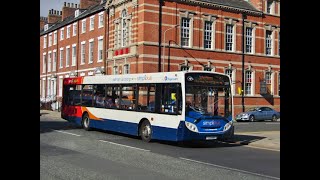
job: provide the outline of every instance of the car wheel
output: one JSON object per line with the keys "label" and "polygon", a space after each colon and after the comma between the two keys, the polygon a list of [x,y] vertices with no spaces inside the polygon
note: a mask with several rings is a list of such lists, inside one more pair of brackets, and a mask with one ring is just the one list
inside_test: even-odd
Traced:
{"label": "car wheel", "polygon": [[276,115],[273,115],[272,117],[272,121],[275,122],[277,121],[277,119]]}
{"label": "car wheel", "polygon": [[254,122],[255,120],[255,118],[252,114],[249,118],[250,123],[251,122]]}
{"label": "car wheel", "polygon": [[150,121],[144,120],[141,125],[139,129],[139,133],[141,137],[142,140],[146,142],[150,142],[151,140],[152,132],[152,128],[149,122]]}
{"label": "car wheel", "polygon": [[90,126],[90,119],[88,113],[85,113],[83,116],[82,121],[82,125],[83,129],[86,129],[84,130],[88,131],[92,128],[88,127]]}

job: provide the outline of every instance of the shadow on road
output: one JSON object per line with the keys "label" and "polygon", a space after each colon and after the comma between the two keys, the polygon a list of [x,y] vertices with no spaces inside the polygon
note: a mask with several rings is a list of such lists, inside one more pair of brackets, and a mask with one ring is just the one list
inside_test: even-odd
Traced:
{"label": "shadow on road", "polygon": [[40,121],[40,133],[44,133],[51,132],[54,130],[64,130],[77,129],[81,129],[81,127],[79,127],[75,124],[67,122],[48,121]]}

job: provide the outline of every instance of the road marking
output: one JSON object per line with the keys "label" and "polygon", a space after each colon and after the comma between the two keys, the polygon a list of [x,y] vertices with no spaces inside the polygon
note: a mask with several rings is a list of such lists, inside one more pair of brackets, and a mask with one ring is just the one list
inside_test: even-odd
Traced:
{"label": "road marking", "polygon": [[236,125],[248,125],[250,123],[236,123]]}
{"label": "road marking", "polygon": [[185,158],[181,157],[178,158],[189,161],[198,163],[208,165],[217,167],[229,170],[241,172],[254,175],[262,177],[265,177],[273,179],[281,179],[276,177],[275,177],[261,174],[247,171],[238,169],[232,168],[227,167],[214,164],[203,162],[195,160]]}
{"label": "road marking", "polygon": [[103,140],[100,140],[98,141],[105,142],[112,144],[121,146],[135,149],[145,151],[151,151],[149,150],[143,149],[135,147],[125,145],[112,142]]}
{"label": "road marking", "polygon": [[279,125],[281,123],[277,123],[275,122],[273,123],[264,123],[267,124],[274,124]]}
{"label": "road marking", "polygon": [[276,149],[267,148],[254,146],[250,145],[245,146],[248,147],[259,149],[267,150],[280,152],[280,150]]}
{"label": "road marking", "polygon": [[77,136],[82,136],[77,134],[76,134],[63,131],[55,130],[53,128],[53,132],[54,131],[66,134]]}

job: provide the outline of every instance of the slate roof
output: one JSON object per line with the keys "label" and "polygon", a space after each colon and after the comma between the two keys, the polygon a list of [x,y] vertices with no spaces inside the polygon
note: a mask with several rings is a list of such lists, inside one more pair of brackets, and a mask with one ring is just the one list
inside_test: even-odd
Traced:
{"label": "slate roof", "polygon": [[226,6],[231,7],[242,9],[254,11],[260,11],[257,9],[252,5],[248,2],[243,0],[197,0],[199,1],[211,3],[215,4],[222,5]]}

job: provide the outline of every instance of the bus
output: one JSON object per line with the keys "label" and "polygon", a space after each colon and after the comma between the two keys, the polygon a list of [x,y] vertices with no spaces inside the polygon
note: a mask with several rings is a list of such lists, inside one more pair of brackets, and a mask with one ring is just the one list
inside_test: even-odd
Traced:
{"label": "bus", "polygon": [[139,74],[111,75],[99,76],[91,76],[68,78],[64,78],[63,83],[63,93],[61,117],[69,122],[73,122],[81,126],[86,130],[99,129],[110,131],[141,137],[142,140],[148,142],[151,140],[180,141],[203,140],[227,140],[233,138],[234,133],[233,116],[233,97],[231,91],[231,82],[229,76],[221,73],[202,71],[180,71],[178,72],[166,72]]}

